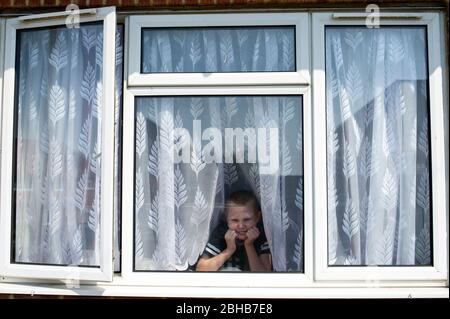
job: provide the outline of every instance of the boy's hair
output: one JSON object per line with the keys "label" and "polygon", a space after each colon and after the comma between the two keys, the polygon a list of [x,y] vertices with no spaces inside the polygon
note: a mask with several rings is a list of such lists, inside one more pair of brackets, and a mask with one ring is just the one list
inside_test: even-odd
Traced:
{"label": "boy's hair", "polygon": [[258,200],[254,193],[250,191],[236,191],[231,194],[228,198],[225,203],[225,215],[226,217],[228,213],[228,209],[231,207],[239,206],[250,205],[255,214],[261,211],[260,205]]}

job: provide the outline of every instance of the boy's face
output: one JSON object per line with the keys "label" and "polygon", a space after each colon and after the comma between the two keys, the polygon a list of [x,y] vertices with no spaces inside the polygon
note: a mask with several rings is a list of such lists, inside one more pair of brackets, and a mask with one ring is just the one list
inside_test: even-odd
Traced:
{"label": "boy's face", "polygon": [[250,205],[245,205],[243,206],[233,206],[228,208],[227,219],[228,228],[236,232],[238,240],[247,240],[247,231],[258,223],[260,216],[260,212],[255,212]]}

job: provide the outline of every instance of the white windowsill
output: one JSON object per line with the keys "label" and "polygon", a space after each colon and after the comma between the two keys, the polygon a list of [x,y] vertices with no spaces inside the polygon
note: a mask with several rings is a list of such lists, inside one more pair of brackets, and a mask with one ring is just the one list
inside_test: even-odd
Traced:
{"label": "white windowsill", "polygon": [[173,297],[177,298],[181,297],[198,298],[270,298],[274,299],[281,298],[339,298],[337,299],[357,298],[449,298],[449,287],[429,287],[391,288],[387,287],[381,288],[377,287],[359,288],[332,288],[328,287],[312,288],[272,288],[200,287],[160,287],[138,286],[108,285],[86,285],[73,287],[59,284],[31,285],[24,283],[0,283],[0,293],[5,294],[46,295],[90,296],[113,296],[136,297]]}

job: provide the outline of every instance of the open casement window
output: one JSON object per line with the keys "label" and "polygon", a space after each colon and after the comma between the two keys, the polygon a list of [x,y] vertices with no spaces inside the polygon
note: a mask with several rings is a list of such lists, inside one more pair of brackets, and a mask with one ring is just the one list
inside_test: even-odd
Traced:
{"label": "open casement window", "polygon": [[314,133],[315,139],[314,162],[316,216],[315,227],[316,274],[318,280],[391,281],[418,280],[444,281],[447,273],[445,179],[443,100],[440,24],[438,14],[426,13],[404,15],[389,13],[381,16],[379,28],[368,28],[365,24],[365,16],[352,14],[313,13],[314,53]]}
{"label": "open casement window", "polygon": [[230,85],[269,85],[275,78],[281,84],[289,85],[309,84],[309,49],[308,17],[306,13],[253,13],[251,14],[222,14],[178,15],[132,16],[129,21],[129,47],[132,48],[129,61],[128,84],[139,86]]}
{"label": "open casement window", "polygon": [[114,6],[104,8],[80,10],[79,25],[68,25],[67,13],[29,16],[8,20],[6,24],[5,61],[2,129],[0,249],[0,274],[4,276],[36,278],[111,281],[113,270],[112,256],[113,224],[114,96],[114,57],[116,18]]}

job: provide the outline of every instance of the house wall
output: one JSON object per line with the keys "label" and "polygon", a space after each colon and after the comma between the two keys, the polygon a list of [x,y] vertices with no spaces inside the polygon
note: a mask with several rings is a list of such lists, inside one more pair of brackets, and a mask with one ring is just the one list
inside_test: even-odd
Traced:
{"label": "house wall", "polygon": [[116,6],[120,9],[143,8],[154,10],[168,9],[172,10],[199,9],[222,9],[255,8],[289,8],[330,6],[335,7],[347,7],[364,6],[373,3],[384,6],[427,6],[448,7],[449,1],[445,0],[420,1],[402,0],[377,1],[369,0],[362,1],[348,0],[250,0],[0,0],[0,10],[12,10],[42,8],[48,9],[63,8],[68,4],[73,3],[82,7],[105,6]]}

